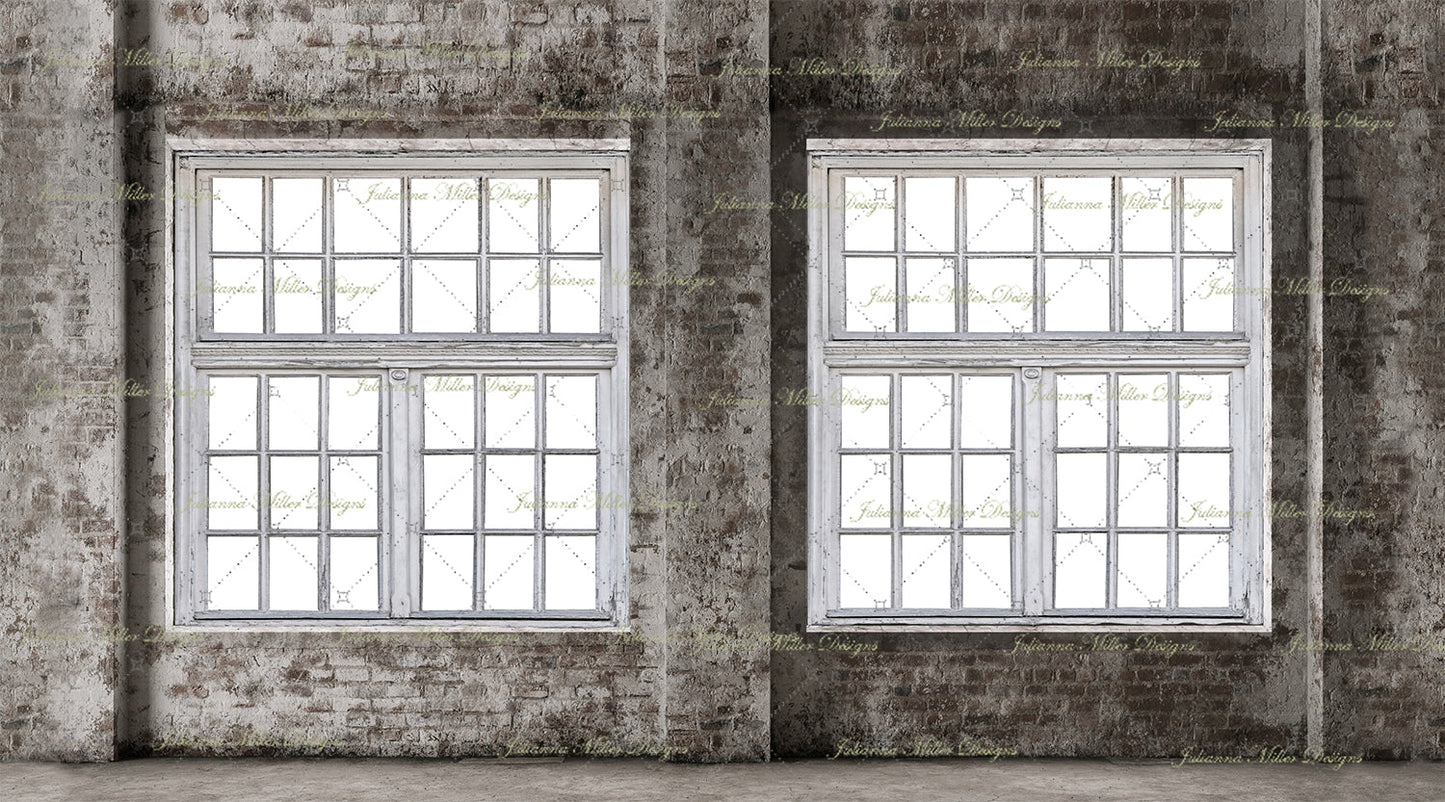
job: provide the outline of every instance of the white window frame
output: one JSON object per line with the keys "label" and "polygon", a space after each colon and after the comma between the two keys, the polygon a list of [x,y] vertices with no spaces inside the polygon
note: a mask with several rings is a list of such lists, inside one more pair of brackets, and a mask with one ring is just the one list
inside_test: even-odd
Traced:
{"label": "white window frame", "polygon": [[[378,375],[386,382],[420,384],[420,371],[445,371],[449,374],[528,372],[539,374],[598,373],[599,498],[629,498],[629,380],[628,285],[608,278],[626,272],[629,261],[629,142],[624,139],[550,140],[197,140],[167,138],[167,185],[175,188],[173,203],[166,206],[170,248],[167,293],[167,359],[176,388],[197,388],[199,371],[265,374],[275,369],[301,371],[321,369]],[[309,170],[424,171],[429,176],[492,170],[520,170],[564,178],[567,171],[601,174],[603,248],[600,333],[596,334],[518,334],[284,335],[286,342],[268,342],[268,335],[204,335],[194,286],[207,257],[206,183],[197,177],[215,168],[302,176]],[[540,629],[616,629],[629,620],[627,505],[599,505],[596,611],[475,611],[462,614],[421,611],[419,576],[420,451],[404,434],[421,435],[421,398],[407,392],[382,393],[382,452],[380,594],[379,612],[207,612],[198,610],[202,521],[198,510],[184,510],[186,497],[202,480],[206,432],[203,403],[189,403],[180,390],[170,398],[168,499],[167,604],[174,625],[198,628],[254,630],[417,627]]]}
{"label": "white window frame", "polygon": [[[1026,518],[1013,547],[1013,608],[994,612],[889,610],[878,614],[829,608],[838,595],[839,412],[837,404],[812,404],[808,409],[809,631],[1223,631],[1268,632],[1271,620],[1270,510],[1271,504],[1270,293],[1235,294],[1235,313],[1242,336],[1188,333],[1046,333],[881,334],[843,331],[841,298],[842,209],[840,174],[851,171],[974,170],[1237,170],[1242,177],[1235,187],[1239,259],[1234,283],[1249,288],[1270,287],[1270,140],[1068,140],[809,139],[809,198],[818,199],[809,204],[809,389],[815,399],[837,398],[839,372],[864,370],[870,374],[1010,371],[1019,377],[1015,385],[1015,442],[1024,463],[1015,467],[1014,508],[1042,510],[1037,518]],[[1023,405],[1036,384],[1049,381],[1056,370],[1087,372],[1148,372],[1203,369],[1240,371],[1243,381],[1235,381],[1231,447],[1236,463],[1232,479],[1235,506],[1256,512],[1231,523],[1231,615],[1199,614],[1184,609],[1155,615],[1069,615],[1045,609],[1045,590],[1053,584],[1046,540],[1053,516],[1047,469],[1029,479],[1043,491],[1025,499],[1021,472],[1048,466],[1053,404]],[[1035,416],[1030,426],[1023,426],[1023,415]]]}

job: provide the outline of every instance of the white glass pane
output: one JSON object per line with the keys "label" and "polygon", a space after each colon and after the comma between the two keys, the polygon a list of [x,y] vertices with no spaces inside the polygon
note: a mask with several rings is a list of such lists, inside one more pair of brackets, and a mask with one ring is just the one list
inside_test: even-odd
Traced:
{"label": "white glass pane", "polygon": [[1011,448],[1013,443],[1013,376],[1004,375],[1000,376],[961,376],[960,407],[960,447],[965,448]]}
{"label": "white glass pane", "polygon": [[423,456],[424,510],[424,528],[431,530],[446,530],[469,529],[473,528],[475,473],[476,464],[474,455],[442,455],[428,454]]}
{"label": "white glass pane", "polygon": [[955,259],[906,259],[906,278],[907,290],[905,299],[907,330],[915,332],[952,332],[956,330],[956,320]]}
{"label": "white glass pane", "polygon": [[512,260],[492,259],[488,264],[488,299],[490,332],[538,332],[540,323],[540,281],[539,262],[535,260]]}
{"label": "white glass pane", "polygon": [[331,460],[329,509],[331,528],[335,530],[375,530],[379,528],[378,490],[380,484],[378,458],[367,456],[333,456]]}
{"label": "white glass pane", "polygon": [[415,260],[413,264],[412,327],[413,332],[477,332],[476,310],[477,266],[475,261]]}
{"label": "white glass pane", "polygon": [[208,296],[212,305],[213,331],[224,333],[261,333],[263,329],[262,307],[263,263],[261,259],[215,259],[212,263],[212,284],[198,288],[203,301]]}
{"label": "white glass pane", "polygon": [[[906,455],[902,457],[903,487],[903,526],[909,528],[950,528],[953,507],[952,478],[952,457],[948,455]],[[862,524],[876,528],[889,527],[889,520],[883,516]]]}
{"label": "white glass pane", "polygon": [[1234,301],[1237,289],[1234,284],[1233,259],[1182,259],[1182,279],[1184,291],[1183,306],[1183,331],[1234,331]]}
{"label": "white glass pane", "polygon": [[889,527],[891,520],[891,491],[892,487],[891,462],[888,454],[872,455],[844,455],[840,457],[841,469],[841,525],[845,528],[868,528],[875,529]]}
{"label": "white glass pane", "polygon": [[[840,377],[841,393],[841,424],[843,448],[888,448],[890,444],[890,381],[888,376],[867,376],[845,375]],[[882,403],[867,403],[874,400]]]}
{"label": "white glass pane", "polygon": [[379,610],[378,539],[373,537],[348,537],[330,537],[329,542],[331,573],[330,603],[333,610]]}
{"label": "white glass pane", "polygon": [[254,456],[222,457],[213,455],[209,458],[208,483],[208,494],[204,502],[207,512],[206,528],[214,530],[255,530],[259,528],[258,490],[258,459]]}
{"label": "white glass pane", "polygon": [[1122,260],[1122,322],[1124,331],[1172,331],[1174,326],[1174,300],[1172,260],[1167,258],[1140,258]]}
{"label": "white glass pane", "polygon": [[600,251],[600,185],[598,179],[551,179],[549,183],[550,201],[549,237],[552,250],[562,252],[575,252],[596,253]]}
{"label": "white glass pane", "polygon": [[379,418],[381,382],[377,376],[342,376],[329,378],[327,441],[330,450],[373,450],[377,448],[379,433]]}
{"label": "white glass pane", "polygon": [[1110,326],[1110,283],[1108,259],[1046,259],[1045,264],[1046,296],[1045,301],[1045,329],[1049,331],[1108,331]]}
{"label": "white glass pane", "polygon": [[1065,448],[1103,446],[1108,444],[1108,377],[1103,374],[1055,374],[1053,391],[1047,388],[1048,379],[1038,382],[1039,394],[1031,402],[1040,398],[1045,402],[1056,401],[1057,446]]}
{"label": "white glass pane", "polygon": [[488,179],[488,251],[492,253],[538,253],[538,201],[539,195],[537,179]]}
{"label": "white glass pane", "polygon": [[473,253],[479,250],[478,225],[478,207],[480,196],[477,180],[455,178],[433,179],[416,178],[410,181],[411,249],[417,252],[448,252]]}
{"label": "white glass pane", "polygon": [[1028,252],[1034,250],[1034,224],[1035,216],[1034,179],[1030,177],[970,177],[965,179],[967,248],[971,251],[1001,251]]}
{"label": "white glass pane", "polygon": [[913,609],[932,608],[951,608],[952,535],[903,535],[902,540],[902,568],[903,574],[900,606]]}
{"label": "white glass pane", "polygon": [[592,455],[567,455],[547,454],[544,458],[544,527],[549,530],[568,529],[598,529],[596,484],[597,480],[597,457]]}
{"label": "white glass pane", "polygon": [[422,609],[427,610],[472,610],[474,605],[473,585],[474,579],[474,535],[423,535],[422,540]]}
{"label": "white glass pane", "polygon": [[483,608],[488,610],[507,609],[533,609],[534,551],[534,538],[530,536],[486,536],[484,540],[484,577]]}
{"label": "white glass pane", "polygon": [[1184,447],[1226,447],[1230,445],[1230,376],[1222,374],[1208,374],[1202,375],[1180,374],[1177,395],[1180,445]]}
{"label": "white glass pane", "polygon": [[1173,200],[1172,178],[1167,177],[1122,178],[1122,247],[1124,251],[1167,252],[1172,250]]}
{"label": "white glass pane", "polygon": [[269,558],[269,608],[274,611],[314,611],[318,609],[318,537],[291,537],[269,538],[270,553]]}
{"label": "white glass pane", "polygon": [[1103,608],[1106,604],[1107,535],[1103,533],[1060,533],[1055,536],[1054,607],[1062,609],[1075,608]]}
{"label": "white glass pane", "polygon": [[895,217],[894,210],[896,199],[895,179],[890,176],[877,176],[865,177],[856,176],[844,178],[844,249],[848,251],[892,251],[895,246]]}
{"label": "white glass pane", "polygon": [[901,443],[903,448],[948,449],[952,443],[951,421],[952,417],[952,377],[948,375],[903,375],[901,379]]}
{"label": "white glass pane", "polygon": [[262,250],[262,178],[239,177],[233,178],[212,178],[212,250],[219,252],[258,252]]}
{"label": "white glass pane", "polygon": [[1105,177],[1076,177],[1060,178],[1048,177],[1043,179],[1043,207],[1044,249],[1053,252],[1106,252],[1112,250],[1112,179]]}
{"label": "white glass pane", "polygon": [[1117,606],[1123,608],[1162,608],[1166,605],[1167,571],[1167,534],[1118,534]]}
{"label": "white glass pane", "polygon": [[208,610],[254,610],[259,608],[259,539],[255,537],[217,537],[207,537],[207,584],[201,607]]}
{"label": "white glass pane", "polygon": [[535,456],[529,455],[498,455],[491,454],[483,456],[484,480],[484,527],[488,529],[534,529],[534,511],[540,502],[534,487]]}
{"label": "white glass pane", "polygon": [[273,456],[269,458],[270,478],[269,512],[271,529],[314,530],[319,527],[319,458],[314,456]]}
{"label": "white glass pane", "polygon": [[950,251],[955,250],[955,237],[957,204],[955,179],[951,177],[918,177],[905,179],[905,214],[904,221],[906,250],[927,252]]}
{"label": "white glass pane", "polygon": [[274,330],[278,333],[321,333],[323,329],[322,273],[320,260],[278,259],[273,262]]}
{"label": "white glass pane", "polygon": [[848,331],[889,332],[896,330],[897,291],[896,286],[896,260],[890,257],[850,257],[845,259],[845,304],[846,327]]}
{"label": "white glass pane", "polygon": [[548,449],[592,449],[597,447],[597,376],[546,376],[545,418],[545,442]]}
{"label": "white glass pane", "polygon": [[1168,374],[1118,374],[1116,378],[1118,390],[1116,394],[1119,402],[1117,417],[1118,435],[1118,445],[1125,447],[1164,447],[1169,445],[1168,415],[1171,398]]}
{"label": "white glass pane", "polygon": [[966,608],[1009,608],[1012,604],[1012,581],[1010,535],[990,535],[986,536],[966,536],[962,538],[962,606]]}
{"label": "white glass pane", "polygon": [[324,180],[320,178],[274,178],[273,183],[273,249],[278,252],[291,252],[318,253],[322,251],[322,204],[324,188]]}
{"label": "white glass pane", "polygon": [[966,454],[962,456],[962,475],[961,512],[964,528],[1009,528],[1014,526],[1015,519],[1012,501],[1012,457],[1008,455],[988,455]]}
{"label": "white glass pane", "polygon": [[548,609],[559,610],[595,610],[597,605],[596,566],[596,538],[592,536],[551,536],[544,538],[545,578],[544,606]]}
{"label": "white glass pane", "polygon": [[971,259],[967,263],[965,296],[967,300],[966,321],[968,332],[1024,332],[1033,330],[1035,300],[1034,285],[1034,263],[1032,259]]}
{"label": "white glass pane", "polygon": [[257,448],[257,376],[208,376],[208,395],[209,448],[216,450],[248,450]]}
{"label": "white glass pane", "polygon": [[333,251],[341,253],[395,253],[401,250],[401,181],[397,178],[350,178],[334,178],[333,207]]}
{"label": "white glass pane", "polygon": [[892,606],[891,580],[892,572],[892,559],[891,536],[870,534],[866,535],[840,535],[840,608],[880,609]]}
{"label": "white glass pane", "polygon": [[1178,592],[1178,604],[1182,607],[1228,607],[1230,603],[1229,570],[1230,549],[1228,534],[1179,534],[1178,539],[1178,561],[1179,569]]}
{"label": "white glass pane", "polygon": [[1118,498],[1117,525],[1123,527],[1160,527],[1168,525],[1168,455],[1161,453],[1138,454],[1134,453],[1118,454]]}
{"label": "white glass pane", "polygon": [[430,449],[443,449],[472,448],[474,441],[474,414],[477,401],[475,376],[431,375],[424,378],[424,447]]}
{"label": "white glass pane", "polygon": [[336,333],[400,333],[400,287],[401,263],[396,260],[338,260],[334,263],[335,281],[333,289],[333,301]]}
{"label": "white glass pane", "polygon": [[1180,453],[1178,457],[1178,511],[1179,525],[1187,527],[1217,527],[1222,528],[1230,526],[1232,511],[1230,505],[1230,455],[1226,453],[1213,454]]}
{"label": "white glass pane", "polygon": [[1056,455],[1057,525],[1066,528],[1100,527],[1106,525],[1107,479],[1106,455],[1101,453],[1069,453]]}
{"label": "white glass pane", "polygon": [[535,446],[536,378],[531,375],[495,374],[484,376],[485,445],[489,448],[531,448]]}
{"label": "white glass pane", "polygon": [[578,333],[598,332],[600,323],[601,295],[600,280],[602,263],[598,260],[552,260],[550,264],[549,285],[550,298],[549,313],[549,330],[553,332]]}
{"label": "white glass pane", "polygon": [[270,450],[316,450],[319,446],[319,376],[271,376],[268,380],[268,439]]}
{"label": "white glass pane", "polygon": [[1234,247],[1234,211],[1233,180],[1229,178],[1186,178],[1182,180],[1184,198],[1182,203],[1183,249],[1187,251],[1231,251]]}

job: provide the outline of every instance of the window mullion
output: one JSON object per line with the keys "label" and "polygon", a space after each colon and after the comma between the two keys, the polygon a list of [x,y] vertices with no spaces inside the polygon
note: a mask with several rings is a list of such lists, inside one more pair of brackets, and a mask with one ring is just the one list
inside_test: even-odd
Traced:
{"label": "window mullion", "polygon": [[1053,550],[1045,542],[1045,527],[1051,528],[1053,518],[1052,489],[1052,422],[1053,402],[1040,401],[1030,404],[1026,400],[1035,398],[1043,383],[1052,380],[1053,372],[1028,367],[1021,373],[1021,397],[1015,401],[1014,408],[1021,417],[1021,425],[1016,427],[1016,436],[1022,437],[1021,461],[1023,465],[1025,496],[1025,510],[1039,510],[1039,517],[1023,516],[1024,536],[1020,571],[1023,593],[1023,611],[1025,615],[1038,616],[1051,605],[1052,563],[1048,556]]}
{"label": "window mullion", "polygon": [[[413,392],[409,391],[388,393],[389,404],[383,405],[388,446],[385,462],[388,467],[388,476],[390,525],[380,546],[390,581],[383,585],[383,593],[389,588],[390,607],[389,618],[409,617],[420,608],[420,552],[419,543],[423,502],[420,439],[422,431],[422,404],[413,400]],[[411,372],[404,368],[388,370],[386,381],[408,383]]]}

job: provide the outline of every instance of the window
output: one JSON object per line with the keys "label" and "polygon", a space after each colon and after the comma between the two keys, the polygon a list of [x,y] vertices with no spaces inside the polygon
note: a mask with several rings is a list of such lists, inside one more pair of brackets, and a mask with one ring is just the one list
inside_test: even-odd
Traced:
{"label": "window", "polygon": [[1267,142],[1049,141],[914,142],[813,140],[811,180],[810,391],[825,402],[810,408],[810,624],[816,626],[952,625],[1055,626],[1264,625],[1268,619]]}
{"label": "window", "polygon": [[438,143],[382,152],[338,150],[334,143],[249,143],[234,153],[217,143],[173,143],[178,197],[198,200],[176,206],[175,372],[176,404],[177,622],[183,623],[310,619],[409,623],[459,619],[561,626],[607,625],[625,617],[624,571],[627,477],[626,286],[610,279],[626,262],[626,143],[602,140],[557,149],[550,143]]}

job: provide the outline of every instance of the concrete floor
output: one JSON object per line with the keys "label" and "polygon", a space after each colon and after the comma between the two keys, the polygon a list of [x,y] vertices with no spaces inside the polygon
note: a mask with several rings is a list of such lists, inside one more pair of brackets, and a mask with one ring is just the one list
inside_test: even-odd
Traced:
{"label": "concrete floor", "polygon": [[1095,800],[1155,802],[1162,800],[1265,800],[1407,802],[1445,802],[1445,763],[1379,763],[1346,765],[1337,770],[1319,765],[1172,765],[1166,761],[1006,760],[994,763],[978,760],[791,761],[766,764],[687,765],[637,761],[549,759],[432,761],[379,759],[283,760],[253,759],[146,759],[104,764],[0,763],[0,800],[145,800],[268,800],[344,802],[375,799],[436,800],[654,800],[676,802],[695,800],[827,800],[841,802],[856,800]]}

